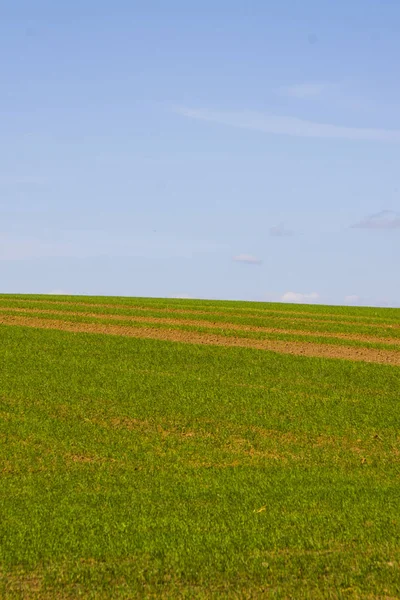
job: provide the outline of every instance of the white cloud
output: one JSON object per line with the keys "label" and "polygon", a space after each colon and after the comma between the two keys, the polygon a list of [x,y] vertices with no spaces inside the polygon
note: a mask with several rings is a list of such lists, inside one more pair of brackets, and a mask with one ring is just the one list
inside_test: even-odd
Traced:
{"label": "white cloud", "polygon": [[351,226],[351,228],[382,230],[395,229],[400,229],[400,214],[393,211],[384,210],[376,214],[372,215],[365,218],[361,221]]}
{"label": "white cloud", "polygon": [[334,84],[324,83],[303,83],[289,86],[284,86],[278,89],[277,91],[279,94],[300,99],[313,97],[318,96],[327,91],[334,88],[336,86]]}
{"label": "white cloud", "polygon": [[304,293],[306,294],[294,292],[288,291],[281,297],[281,301],[291,303],[309,303],[318,302],[320,298],[319,294],[315,292],[309,293]]}
{"label": "white cloud", "polygon": [[235,262],[239,262],[254,265],[261,265],[262,261],[256,257],[251,255],[245,254],[239,254],[241,255],[234,256],[233,259]]}
{"label": "white cloud", "polygon": [[288,229],[286,229],[286,227],[283,222],[278,225],[274,226],[270,229],[270,235],[273,237],[289,237],[294,235],[294,232]]}
{"label": "white cloud", "polygon": [[182,107],[175,110],[181,115],[188,118],[217,123],[233,127],[257,131],[268,134],[285,135],[299,137],[327,139],[337,139],[371,141],[388,142],[400,142],[400,130],[393,129],[365,128],[359,128],[309,121],[289,116],[281,116],[248,111],[231,112],[227,111],[216,111],[205,109],[195,109]]}

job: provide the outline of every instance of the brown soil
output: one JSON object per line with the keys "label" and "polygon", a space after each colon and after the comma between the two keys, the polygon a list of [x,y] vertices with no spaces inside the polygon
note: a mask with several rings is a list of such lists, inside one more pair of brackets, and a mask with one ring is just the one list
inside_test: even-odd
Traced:
{"label": "brown soil", "polygon": [[313,321],[352,325],[361,325],[369,327],[381,327],[400,328],[400,323],[390,324],[384,321],[377,323],[363,322],[368,317],[357,317],[353,315],[347,317],[344,315],[324,313],[322,316],[317,313],[304,311],[269,309],[264,310],[260,309],[244,309],[243,311],[233,312],[235,309],[227,308],[224,312],[193,309],[136,305],[110,304],[66,301],[23,299],[26,303],[52,304],[72,306],[134,310],[146,312],[156,312],[182,314],[187,314],[217,316],[245,317],[251,319],[267,318],[276,315],[281,315],[292,321],[302,320],[309,321],[311,316]]}
{"label": "brown soil", "polygon": [[83,317],[97,319],[116,320],[130,322],[162,324],[167,325],[201,327],[211,329],[227,330],[249,332],[258,332],[270,334],[278,334],[293,335],[309,337],[320,337],[372,343],[379,343],[396,345],[400,345],[400,338],[388,338],[384,337],[368,336],[357,334],[345,334],[333,332],[321,331],[309,331],[301,329],[286,329],[278,327],[271,328],[259,326],[252,326],[223,322],[213,322],[190,319],[184,319],[153,317],[119,315],[95,313],[75,313],[68,311],[62,311],[49,309],[7,308],[0,307],[0,312],[11,312],[26,314],[50,314],[60,316]]}
{"label": "brown soil", "polygon": [[92,324],[41,319],[3,315],[0,319],[0,324],[7,325],[24,326],[42,329],[59,330],[80,333],[104,334],[161,340],[174,342],[231,347],[240,347],[271,351],[279,353],[312,357],[330,358],[387,364],[400,366],[400,352],[393,350],[385,350],[366,348],[359,348],[335,345],[327,345],[308,342],[289,342],[277,340],[255,340],[243,338],[226,337],[216,334],[207,334],[195,332],[149,328],[135,328],[116,325]]}

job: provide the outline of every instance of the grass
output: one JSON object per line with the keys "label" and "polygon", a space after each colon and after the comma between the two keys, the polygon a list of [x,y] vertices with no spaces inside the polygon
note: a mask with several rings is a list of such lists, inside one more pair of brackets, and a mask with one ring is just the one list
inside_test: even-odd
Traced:
{"label": "grass", "polygon": [[[400,467],[399,366],[285,355],[248,349],[190,345],[161,341],[0,325],[0,460],[1,466],[0,595],[10,598],[400,598]],[[396,322],[400,311],[322,307],[274,306],[290,314],[295,312]],[[272,310],[271,305],[172,301],[172,305],[187,310],[207,307],[216,313]],[[30,297],[2,297],[0,305],[29,305]],[[133,304],[158,308],[171,306],[166,300],[135,300]],[[117,307],[129,305],[128,299],[106,299]],[[94,303],[105,303],[105,299],[89,299]],[[43,310],[44,297],[37,297]]]}
{"label": "grass", "polygon": [[[196,332],[207,334],[215,334],[230,338],[238,338],[258,340],[274,340],[304,342],[332,345],[338,345],[357,348],[373,348],[385,350],[400,350],[400,337],[393,336],[389,338],[368,336],[369,341],[364,341],[347,337],[334,337],[335,332],[331,331],[327,332],[330,337],[324,336],[323,332],[315,333],[305,331],[289,333],[281,332],[279,326],[274,328],[273,332],[255,331],[247,331],[231,329],[229,325],[212,321],[212,330],[207,326],[184,324],[174,319],[167,323],[154,322],[141,315],[142,321],[128,321],[120,319],[76,314],[62,313],[64,314],[43,312],[39,310],[33,314],[29,312],[26,316],[30,318],[67,323],[107,325],[118,325],[127,329],[131,328],[137,330],[151,328],[157,330]],[[15,316],[22,315],[11,310],[1,310],[0,315]],[[352,331],[350,335],[358,335]]]}

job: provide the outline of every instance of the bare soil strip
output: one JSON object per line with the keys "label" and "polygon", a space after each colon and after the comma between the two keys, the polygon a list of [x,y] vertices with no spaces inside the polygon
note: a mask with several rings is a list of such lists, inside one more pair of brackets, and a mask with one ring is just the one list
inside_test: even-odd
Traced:
{"label": "bare soil strip", "polygon": [[4,308],[0,307],[0,312],[10,312],[22,314],[34,315],[47,314],[60,316],[83,317],[88,318],[113,320],[142,323],[200,327],[210,329],[222,329],[226,330],[261,333],[274,334],[295,335],[309,337],[322,337],[332,339],[337,339],[370,343],[381,343],[395,345],[400,345],[400,338],[389,338],[373,336],[366,336],[358,334],[345,334],[333,332],[321,331],[309,331],[301,329],[286,329],[278,327],[271,328],[259,326],[250,326],[233,323],[221,322],[212,322],[199,320],[155,317],[135,316],[120,315],[96,313],[91,313],[63,311],[48,309],[12,308]]}
{"label": "bare soil strip", "polygon": [[[226,317],[228,316],[238,318],[245,317],[248,319],[267,319],[270,317],[281,316],[287,321],[294,323],[299,321],[303,324],[311,323],[316,324],[321,323],[326,324],[358,326],[368,327],[378,329],[399,329],[400,325],[389,323],[365,323],[362,321],[344,321],[320,318],[317,314],[315,319],[303,316],[291,317],[298,314],[303,315],[311,313],[299,313],[280,311],[271,311],[267,312],[263,315],[254,315],[234,313],[215,312],[187,309],[187,310],[171,308],[153,308],[145,306],[120,306],[113,304],[90,304],[87,302],[58,302],[51,300],[47,300],[44,302],[37,300],[27,300],[27,302],[39,302],[42,304],[54,304],[58,305],[63,304],[67,306],[77,306],[93,308],[125,308],[129,310],[136,310],[145,312],[156,312],[174,315],[204,315],[210,317]],[[52,312],[56,314],[74,314],[84,316],[94,316],[101,313],[73,313],[69,311],[58,311],[51,309],[32,309],[25,307],[0,306],[0,311],[31,312]],[[135,315],[107,315],[101,317],[118,318],[123,319],[127,318],[132,319],[136,318]],[[146,316],[145,320],[150,321]],[[160,318],[158,317],[149,317],[152,318]]]}
{"label": "bare soil strip", "polygon": [[323,358],[330,358],[386,364],[400,366],[400,352],[367,348],[360,348],[300,342],[289,342],[277,340],[252,340],[244,338],[237,338],[175,330],[159,330],[152,328],[135,328],[116,325],[91,324],[40,319],[3,315],[0,318],[0,324],[12,326],[22,326],[42,329],[59,330],[77,333],[84,333],[103,334],[160,340],[174,342],[231,347],[240,347],[271,351],[278,353]]}
{"label": "bare soil strip", "polygon": [[[227,308],[225,312],[218,312],[194,309],[184,309],[180,308],[121,304],[110,304],[68,301],[25,299],[22,300],[14,299],[11,301],[22,301],[28,303],[51,304],[86,307],[135,310],[146,312],[153,312],[218,316],[226,317],[230,316],[239,318],[244,317],[251,319],[261,319],[276,315],[281,315],[292,321],[302,320],[309,321],[334,323],[348,325],[362,325],[368,327],[381,327],[400,328],[400,323],[388,323],[384,321],[377,323],[364,322],[362,319],[369,319],[363,316],[358,318],[350,314],[348,318],[344,315],[323,313],[321,316],[317,313],[302,311],[270,309],[245,309],[241,312],[232,312],[236,309],[231,308]],[[257,314],[252,313],[249,311],[255,311]],[[315,317],[313,320],[309,317]],[[347,319],[356,319],[353,321]]]}

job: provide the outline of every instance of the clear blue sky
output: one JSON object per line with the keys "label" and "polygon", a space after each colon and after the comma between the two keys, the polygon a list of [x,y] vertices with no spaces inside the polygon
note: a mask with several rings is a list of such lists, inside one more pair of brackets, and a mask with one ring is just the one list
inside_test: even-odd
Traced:
{"label": "clear blue sky", "polygon": [[369,0],[238,1],[232,0],[104,1],[4,0],[0,5],[0,107],[1,129],[0,162],[0,291],[151,296],[181,296],[259,300],[302,300],[311,302],[400,305],[400,214],[400,86],[397,67],[400,54],[400,2]]}

